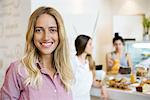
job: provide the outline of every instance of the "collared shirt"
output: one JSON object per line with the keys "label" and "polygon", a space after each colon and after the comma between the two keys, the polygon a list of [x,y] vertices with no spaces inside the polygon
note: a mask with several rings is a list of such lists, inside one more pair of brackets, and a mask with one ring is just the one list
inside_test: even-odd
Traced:
{"label": "collared shirt", "polygon": [[27,87],[24,83],[25,78],[26,80],[27,75],[27,71],[23,64],[22,65],[21,61],[18,61],[11,63],[7,71],[5,76],[5,80],[0,92],[0,100],[72,100],[72,95],[70,91],[68,92],[64,89],[64,85],[61,82],[60,77],[58,73],[56,74],[55,75],[53,79],[48,75],[46,68],[45,68],[38,62],[36,62],[37,65],[41,72],[42,78],[42,84],[40,88],[34,88],[29,85]]}
{"label": "collared shirt", "polygon": [[92,71],[90,71],[89,67],[89,63],[87,59],[86,62],[82,64],[80,62],[78,58],[77,57],[76,55],[72,60],[72,67],[75,80],[74,80],[72,88],[73,100],[90,100],[90,91],[93,81],[93,76]]}

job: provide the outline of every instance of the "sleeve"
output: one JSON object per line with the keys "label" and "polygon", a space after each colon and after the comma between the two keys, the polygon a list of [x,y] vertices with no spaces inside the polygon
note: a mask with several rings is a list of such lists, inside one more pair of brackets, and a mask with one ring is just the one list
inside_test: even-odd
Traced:
{"label": "sleeve", "polygon": [[17,74],[17,68],[16,64],[12,63],[12,65],[11,63],[7,70],[5,76],[4,82],[0,92],[0,100],[18,100],[20,95],[19,86],[19,84]]}

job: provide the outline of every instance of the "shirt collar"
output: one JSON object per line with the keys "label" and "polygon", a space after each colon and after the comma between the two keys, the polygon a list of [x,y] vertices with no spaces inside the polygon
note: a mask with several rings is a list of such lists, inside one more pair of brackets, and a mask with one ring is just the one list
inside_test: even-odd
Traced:
{"label": "shirt collar", "polygon": [[36,66],[40,69],[44,68],[42,64],[41,65],[40,61],[38,57],[35,61]]}
{"label": "shirt collar", "polygon": [[[35,61],[36,66],[38,67],[41,72],[41,73],[48,74],[48,73],[47,69],[43,66],[39,58],[38,57]],[[55,75],[59,75],[58,71],[56,69],[56,71]]]}

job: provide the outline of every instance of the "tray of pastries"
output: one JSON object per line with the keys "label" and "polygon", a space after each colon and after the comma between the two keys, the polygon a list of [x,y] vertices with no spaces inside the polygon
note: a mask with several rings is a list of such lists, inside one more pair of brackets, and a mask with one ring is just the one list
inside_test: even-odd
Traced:
{"label": "tray of pastries", "polygon": [[120,78],[122,79],[117,80],[119,79],[112,79],[107,81],[109,82],[107,82],[109,87],[123,90],[130,90],[128,86],[129,86],[129,84],[125,78]]}
{"label": "tray of pastries", "polygon": [[150,80],[145,80],[147,81],[143,81],[143,83],[148,84],[150,85]]}

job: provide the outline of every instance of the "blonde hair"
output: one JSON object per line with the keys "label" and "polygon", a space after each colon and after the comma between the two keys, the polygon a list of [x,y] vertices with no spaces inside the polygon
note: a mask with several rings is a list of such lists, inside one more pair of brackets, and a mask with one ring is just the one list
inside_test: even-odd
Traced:
{"label": "blonde hair", "polygon": [[29,21],[28,28],[26,35],[26,42],[25,55],[22,60],[26,68],[29,75],[26,79],[25,82],[26,85],[30,85],[34,87],[38,87],[41,85],[42,81],[41,73],[40,71],[35,64],[36,59],[40,56],[39,55],[36,46],[35,46],[33,41],[34,33],[34,28],[37,20],[40,15],[44,14],[48,14],[53,17],[55,18],[57,25],[58,29],[59,43],[57,47],[54,51],[52,60],[55,67],[60,76],[61,81],[64,86],[64,87],[66,90],[70,89],[70,83],[73,77],[71,67],[70,61],[67,41],[66,36],[67,38],[65,31],[64,24],[61,16],[54,8],[48,7],[41,7],[34,11],[30,17]]}

